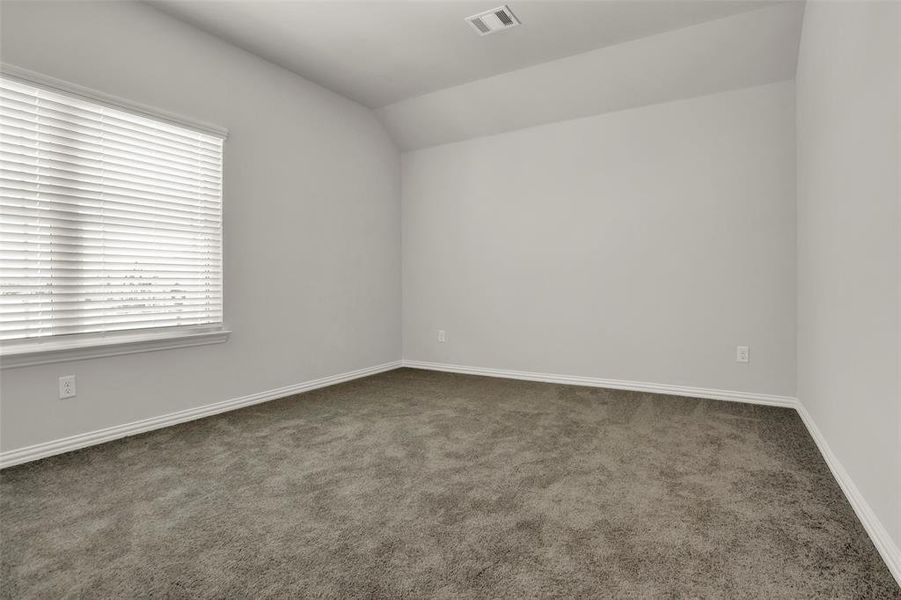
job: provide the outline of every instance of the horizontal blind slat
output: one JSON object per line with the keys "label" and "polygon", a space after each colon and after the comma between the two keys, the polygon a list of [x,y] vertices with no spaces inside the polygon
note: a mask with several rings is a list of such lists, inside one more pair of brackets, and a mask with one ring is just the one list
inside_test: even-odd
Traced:
{"label": "horizontal blind slat", "polygon": [[215,279],[207,277],[182,275],[174,277],[155,277],[151,284],[146,281],[140,283],[132,278],[122,277],[100,277],[61,275],[54,277],[52,283],[44,276],[30,276],[20,274],[0,276],[0,285],[8,286],[4,293],[8,295],[12,293],[9,288],[13,286],[24,285],[37,285],[40,281],[52,289],[59,287],[70,286],[77,289],[80,285],[89,286],[111,285],[124,286],[133,285],[146,287],[150,285],[161,286],[188,284],[196,285],[207,284],[217,287],[221,286],[221,278]]}
{"label": "horizontal blind slat", "polygon": [[211,245],[217,242],[214,234],[202,236],[194,235],[178,235],[176,231],[168,235],[160,232],[144,232],[136,230],[129,230],[121,232],[110,230],[84,230],[72,232],[64,231],[58,228],[52,230],[45,226],[15,224],[6,222],[0,219],[0,236],[7,240],[27,236],[33,240],[42,239],[68,241],[77,240],[98,245],[126,240],[133,243],[158,245],[168,247],[177,247],[207,245]]}
{"label": "horizontal blind slat", "polygon": [[[9,209],[0,214],[0,219],[6,224],[69,230],[75,232],[84,230],[117,231],[130,233],[135,230],[145,230],[145,235],[155,235],[147,232],[157,232],[161,235],[171,235],[179,233],[187,235],[192,234],[196,236],[203,234],[213,235],[219,227],[215,224],[206,224],[193,228],[186,225],[182,226],[166,223],[160,226],[153,227],[141,221],[110,218],[101,223],[84,221],[68,218],[46,216],[41,220],[27,216],[15,214]],[[140,235],[141,231],[135,231],[135,235]]]}
{"label": "horizontal blind slat", "polygon": [[136,260],[158,258],[166,259],[170,258],[182,260],[208,261],[213,259],[213,255],[218,253],[209,250],[170,252],[156,251],[147,249],[143,250],[132,250],[115,246],[107,247],[93,247],[80,249],[36,248],[31,244],[23,251],[21,247],[11,248],[0,241],[0,260],[19,260],[24,255],[29,260],[51,261],[56,260],[75,260],[90,259],[99,257],[120,258],[124,259],[131,258]]}
{"label": "horizontal blind slat", "polygon": [[[52,313],[55,319],[86,317],[84,318],[101,318],[106,316],[125,317],[134,315],[153,314],[160,312],[169,313],[177,310],[181,313],[192,312],[208,312],[216,303],[211,299],[199,298],[193,299],[188,298],[175,301],[167,301],[162,299],[122,302],[86,302],[79,306],[71,304],[62,306],[52,306]],[[49,311],[50,306],[18,306],[0,305],[0,317],[5,322],[29,321],[29,316],[33,316]]]}
{"label": "horizontal blind slat", "polygon": [[179,227],[191,227],[207,225],[217,228],[222,224],[219,215],[212,211],[188,211],[180,212],[164,210],[155,213],[148,209],[140,210],[136,207],[111,201],[108,206],[102,202],[83,204],[49,201],[32,201],[13,196],[7,198],[2,212],[11,216],[32,216],[39,219],[72,218],[79,221],[86,220],[96,220],[105,223],[109,219],[120,219],[124,222],[144,223],[148,222],[157,224],[157,229],[166,229],[169,224]]}
{"label": "horizontal blind slat", "polygon": [[3,145],[11,151],[21,154],[48,153],[88,161],[109,161],[115,164],[122,164],[155,172],[179,175],[183,177],[217,180],[221,172],[221,164],[210,166],[185,164],[184,161],[173,161],[160,157],[126,151],[118,151],[109,147],[81,144],[58,137],[52,140],[40,139],[34,136],[26,136],[13,128],[4,127],[0,122],[0,133]]}
{"label": "horizontal blind slat", "polygon": [[99,123],[114,123],[120,127],[139,132],[150,132],[153,136],[168,140],[177,144],[199,144],[214,145],[220,138],[191,130],[164,124],[160,127],[148,120],[138,124],[124,112],[107,109],[100,109],[66,102],[50,94],[43,94],[38,98],[6,87],[0,84],[0,105],[4,105],[26,114],[43,113],[77,117],[84,120]]}
{"label": "horizontal blind slat", "polygon": [[194,166],[204,166],[212,170],[218,169],[219,164],[212,156],[199,153],[195,154],[185,151],[176,151],[166,146],[156,145],[146,141],[125,136],[102,135],[102,132],[86,128],[72,128],[63,123],[55,123],[48,120],[26,120],[4,109],[0,115],[0,130],[6,130],[18,136],[35,141],[57,142],[65,144],[72,148],[77,148],[82,145],[98,150],[109,148],[113,151],[143,155],[171,162]]}
{"label": "horizontal blind slat", "polygon": [[188,198],[208,199],[216,197],[216,194],[203,191],[198,191],[191,194],[176,194],[157,188],[151,188],[147,186],[123,186],[120,182],[106,181],[100,182],[75,178],[62,173],[38,173],[27,171],[16,171],[5,169],[0,172],[0,179],[5,187],[30,191],[37,191],[44,186],[84,192],[109,193],[126,198],[130,197],[148,200],[156,200],[169,201]]}
{"label": "horizontal blind slat", "polygon": [[192,198],[188,201],[166,200],[149,200],[105,192],[95,193],[70,189],[59,189],[55,186],[16,183],[5,181],[0,173],[0,194],[8,198],[17,198],[24,201],[37,202],[47,199],[53,201],[78,205],[91,203],[96,205],[110,203],[151,208],[159,207],[163,209],[182,211],[182,212],[199,211],[221,212],[221,203],[215,198]]}
{"label": "horizontal blind slat", "polygon": [[174,193],[191,195],[207,193],[214,196],[219,194],[219,186],[200,182],[177,182],[165,177],[149,177],[145,175],[107,168],[106,162],[90,166],[79,164],[73,164],[43,157],[39,155],[31,156],[9,152],[0,143],[0,170],[21,171],[36,174],[45,172],[49,175],[57,173],[61,176],[75,180],[97,182],[114,182],[128,188],[135,184],[150,189],[164,189]]}
{"label": "horizontal blind slat", "polygon": [[0,219],[4,215],[26,217],[51,221],[56,220],[73,220],[79,222],[86,220],[93,220],[103,223],[136,224],[143,225],[147,223],[155,224],[155,229],[168,229],[170,225],[174,227],[194,229],[198,227],[210,227],[218,229],[221,224],[219,216],[211,212],[187,212],[179,214],[160,211],[158,215],[148,210],[137,210],[126,205],[111,203],[109,207],[93,205],[78,205],[54,202],[27,202],[15,197],[9,197],[0,211]]}
{"label": "horizontal blind slat", "polygon": [[139,124],[146,128],[158,131],[176,133],[200,139],[212,139],[221,140],[220,136],[185,127],[168,121],[161,121],[142,114],[135,114],[121,107],[105,105],[94,101],[55,90],[37,88],[25,82],[3,77],[0,81],[0,86],[4,91],[32,103],[38,97],[45,101],[49,101],[73,109],[94,113],[104,113],[130,122]]}
{"label": "horizontal blind slat", "polygon": [[[149,311],[142,313],[138,312],[124,315],[71,316],[51,317],[53,326],[70,327],[79,327],[99,325],[103,325],[110,321],[120,323],[149,323],[163,321],[169,321],[181,319],[205,319],[211,315],[211,311],[206,309],[200,310],[195,307],[186,307],[185,311],[171,310],[160,312]],[[8,321],[4,319],[1,326],[3,330],[8,331],[18,328],[32,326],[28,321],[19,322],[15,320]]]}
{"label": "horizontal blind slat", "polygon": [[[180,317],[176,316],[160,316],[159,318],[139,320],[120,320],[108,322],[94,322],[82,324],[54,324],[40,323],[21,328],[9,326],[0,325],[0,340],[4,341],[51,335],[63,335],[83,333],[104,333],[118,331],[147,329],[174,326],[187,326],[204,325],[221,323],[221,314],[209,316],[184,315]],[[27,335],[22,335],[23,330]]]}
{"label": "horizontal blind slat", "polygon": [[185,294],[170,298],[151,294],[144,294],[131,296],[123,295],[96,295],[74,295],[64,299],[46,297],[42,300],[38,299],[20,302],[0,297],[0,311],[9,307],[18,310],[36,312],[53,309],[71,307],[79,310],[84,307],[91,308],[107,305],[113,307],[142,302],[150,302],[154,304],[173,303],[177,301],[204,303],[215,307],[221,300],[221,296],[214,294]]}
{"label": "horizontal blind slat", "polygon": [[88,172],[98,175],[105,173],[116,173],[126,178],[138,177],[151,181],[171,182],[179,185],[180,189],[198,187],[207,187],[215,190],[219,190],[219,178],[199,173],[192,176],[180,173],[175,170],[162,167],[151,169],[135,164],[127,164],[110,156],[88,157],[60,152],[56,152],[41,148],[24,148],[15,143],[10,143],[5,140],[0,143],[0,158],[34,167],[45,166],[49,168],[59,167],[78,172]]}
{"label": "horizontal blind slat", "polygon": [[198,282],[179,283],[163,287],[156,285],[125,285],[121,282],[96,283],[92,285],[86,285],[51,288],[46,284],[36,284],[23,287],[15,293],[0,293],[0,303],[11,304],[19,303],[30,304],[45,302],[64,302],[76,301],[81,298],[118,299],[122,298],[153,297],[213,297],[222,296],[217,282],[204,283]]}
{"label": "horizontal blind slat", "polygon": [[37,252],[100,252],[107,248],[124,252],[129,252],[140,255],[145,252],[156,250],[160,252],[170,252],[177,255],[186,254],[207,254],[219,251],[217,246],[210,245],[198,245],[193,243],[165,242],[158,240],[151,242],[145,242],[128,238],[113,238],[108,236],[97,238],[81,238],[69,236],[60,236],[38,235],[28,236],[0,231],[0,248],[17,249],[23,244]]}
{"label": "horizontal blind slat", "polygon": [[[116,213],[146,215],[157,214],[152,206],[144,204],[131,204],[116,200],[92,199],[81,199],[75,200],[57,195],[48,195],[28,197],[20,194],[11,194],[6,196],[7,205],[11,208],[35,210],[67,210],[80,214],[101,213]],[[159,214],[173,219],[191,221],[195,218],[205,218],[220,222],[219,212],[208,208],[194,208],[189,206],[185,208],[172,209],[167,207],[159,209]]]}
{"label": "horizontal blind slat", "polygon": [[121,126],[111,121],[85,119],[74,114],[61,113],[57,111],[43,109],[39,104],[32,107],[33,113],[11,103],[1,103],[4,122],[14,123],[21,127],[38,131],[58,131],[96,139],[96,143],[114,140],[119,143],[152,149],[157,152],[163,152],[173,156],[180,156],[194,160],[205,160],[214,163],[217,155],[215,149],[222,141],[212,137],[210,141],[200,140],[185,140],[182,144],[166,137]]}
{"label": "horizontal blind slat", "polygon": [[32,161],[45,161],[51,164],[67,165],[71,168],[104,170],[128,175],[132,174],[150,179],[175,182],[190,186],[200,184],[219,190],[220,178],[218,173],[192,172],[161,164],[149,163],[141,163],[133,159],[124,159],[110,154],[63,151],[59,148],[52,149],[38,145],[26,146],[19,144],[17,140],[7,138],[0,141],[0,151],[4,157],[25,162]]}

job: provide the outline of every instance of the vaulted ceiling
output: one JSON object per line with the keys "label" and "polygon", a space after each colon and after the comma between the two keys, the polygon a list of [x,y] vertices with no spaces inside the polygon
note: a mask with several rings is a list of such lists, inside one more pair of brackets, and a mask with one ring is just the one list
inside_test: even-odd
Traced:
{"label": "vaulted ceiling", "polygon": [[508,1],[522,26],[480,38],[463,18],[498,6],[501,1],[237,1],[151,0],[152,6],[374,109],[403,149],[410,149],[554,121],[792,78],[795,68],[803,2],[707,0]]}

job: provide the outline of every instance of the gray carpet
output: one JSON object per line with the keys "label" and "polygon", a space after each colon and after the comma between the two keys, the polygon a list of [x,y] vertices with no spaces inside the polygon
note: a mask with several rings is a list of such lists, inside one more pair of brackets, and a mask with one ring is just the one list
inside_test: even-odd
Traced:
{"label": "gray carpet", "polygon": [[899,591],[793,410],[734,403],[436,373],[403,369],[5,470],[0,474],[1,596],[5,598],[766,598],[901,598]]}

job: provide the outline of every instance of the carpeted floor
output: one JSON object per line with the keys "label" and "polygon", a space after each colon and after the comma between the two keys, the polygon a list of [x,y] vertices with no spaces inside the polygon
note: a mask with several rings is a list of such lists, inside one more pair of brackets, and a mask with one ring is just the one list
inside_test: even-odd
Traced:
{"label": "carpeted floor", "polygon": [[791,409],[436,373],[403,369],[5,470],[0,474],[1,598],[732,598],[901,598],[901,594],[829,472],[798,416]]}

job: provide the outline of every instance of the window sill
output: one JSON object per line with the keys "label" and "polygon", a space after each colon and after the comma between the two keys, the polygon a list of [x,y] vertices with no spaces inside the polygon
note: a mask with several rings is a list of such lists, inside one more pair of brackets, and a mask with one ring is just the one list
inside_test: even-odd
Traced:
{"label": "window sill", "polygon": [[193,330],[173,332],[138,333],[97,336],[73,340],[47,339],[46,341],[7,345],[0,350],[0,368],[4,369],[79,360],[171,349],[222,343],[227,341],[231,332],[223,329],[214,330]]}

